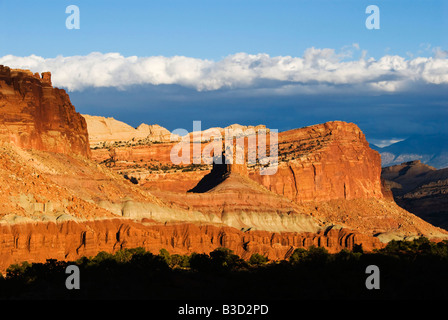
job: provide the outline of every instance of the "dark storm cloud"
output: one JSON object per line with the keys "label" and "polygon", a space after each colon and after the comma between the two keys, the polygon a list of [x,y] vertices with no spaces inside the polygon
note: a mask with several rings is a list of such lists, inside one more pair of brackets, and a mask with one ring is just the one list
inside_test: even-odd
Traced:
{"label": "dark storm cloud", "polygon": [[364,132],[368,139],[401,139],[416,134],[448,133],[447,121],[448,117],[448,86],[427,85],[413,92],[403,93],[367,95],[355,92],[331,93],[316,95],[312,94],[284,95],[252,92],[233,90],[221,90],[202,92],[176,85],[144,85],[130,87],[125,91],[109,88],[87,89],[81,92],[73,92],[69,95],[79,112],[95,115],[110,116],[136,127],[141,123],[158,124],[172,130],[181,127],[191,132],[193,120],[202,120],[202,128],[223,127],[232,124],[253,125],[264,124],[268,127],[282,131],[328,121],[338,120],[356,123]]}

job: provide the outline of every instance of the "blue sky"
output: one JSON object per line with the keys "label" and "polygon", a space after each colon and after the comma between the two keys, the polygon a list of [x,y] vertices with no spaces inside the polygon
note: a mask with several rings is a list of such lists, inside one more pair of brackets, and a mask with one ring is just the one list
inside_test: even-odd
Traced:
{"label": "blue sky", "polygon": [[[36,72],[52,71],[54,85],[67,89],[74,105],[79,112],[114,117],[137,127],[141,122],[164,124],[168,129],[189,128],[194,120],[202,120],[205,126],[223,126],[235,123],[256,125],[262,123],[280,131],[331,120],[356,122],[371,140],[404,138],[417,133],[447,133],[448,101],[448,1],[354,0],[272,1],[263,0],[151,1],[0,1],[0,43],[0,64],[31,69]],[[366,7],[373,4],[380,8],[380,30],[369,30],[365,27]],[[80,30],[68,30],[65,25],[67,5],[77,5],[80,10]]]}
{"label": "blue sky", "polygon": [[[316,0],[310,1],[222,0],[186,1],[181,0],[149,1],[102,1],[45,1],[0,1],[0,9],[2,13],[0,41],[12,44],[0,47],[0,55],[11,54],[22,56],[34,54],[48,58],[60,55],[84,55],[93,51],[106,52],[118,52],[124,55],[150,56],[157,55],[170,56],[177,55],[218,60],[227,55],[239,52],[254,53],[267,53],[271,55],[300,55],[309,47],[338,49],[356,42],[372,56],[379,57],[386,53],[404,55],[408,53],[427,56],[431,51],[423,50],[428,43],[433,47],[443,47],[447,45],[447,28],[448,4],[444,1],[410,1]],[[65,7],[75,3],[80,9],[82,27],[78,30],[66,30],[65,25]],[[364,25],[366,17],[365,8],[371,4],[376,4],[380,9],[380,30],[367,30]]]}

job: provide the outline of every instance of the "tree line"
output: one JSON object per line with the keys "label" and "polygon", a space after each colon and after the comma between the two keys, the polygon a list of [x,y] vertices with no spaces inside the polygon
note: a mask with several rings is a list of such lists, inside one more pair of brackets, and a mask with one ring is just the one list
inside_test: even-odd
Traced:
{"label": "tree line", "polygon": [[[170,254],[165,248],[154,254],[142,248],[123,249],[114,253],[100,252],[95,257],[83,257],[75,261],[59,261],[50,259],[43,263],[32,263],[24,262],[11,265],[0,279],[0,299],[191,299],[404,299],[448,299],[448,241],[432,242],[423,237],[410,241],[392,241],[384,248],[365,253],[360,245],[350,250],[344,249],[337,253],[330,254],[324,247],[297,248],[287,260],[271,261],[264,255],[255,253],[246,261],[227,248],[219,248],[209,253],[193,253],[188,255]],[[68,290],[64,284],[67,277],[66,268],[70,265],[76,265],[80,271],[80,290]],[[368,290],[365,284],[368,265],[376,265],[380,271],[380,290]]]}

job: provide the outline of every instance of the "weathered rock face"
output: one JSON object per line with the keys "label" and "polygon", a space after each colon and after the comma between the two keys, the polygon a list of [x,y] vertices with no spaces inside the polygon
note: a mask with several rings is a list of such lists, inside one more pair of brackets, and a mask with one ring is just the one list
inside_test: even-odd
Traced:
{"label": "weathered rock face", "polygon": [[179,137],[168,130],[156,124],[152,125],[148,125],[143,123],[139,126],[135,128],[123,122],[117,120],[111,117],[106,118],[106,117],[86,115],[81,115],[86,119],[89,134],[90,144],[92,148],[103,144],[110,145],[119,142],[126,144],[135,144],[140,141],[151,142],[170,142],[172,138],[176,141]]}
{"label": "weathered rock face", "polygon": [[362,243],[364,249],[368,251],[385,246],[378,239],[342,229],[329,229],[319,233],[275,233],[263,231],[241,231],[227,226],[201,225],[188,223],[156,224],[148,219],[141,222],[119,219],[103,220],[80,222],[69,221],[57,223],[36,223],[5,225],[0,225],[0,272],[4,273],[9,265],[23,261],[34,262],[43,262],[47,259],[56,259],[64,261],[73,261],[83,256],[90,257],[101,251],[114,252],[120,249],[142,247],[156,254],[163,248],[168,250],[172,254],[208,253],[219,247],[227,247],[243,258],[247,259],[254,253],[264,254],[272,260],[288,258],[295,248],[301,247],[307,248],[313,245],[327,248],[329,252],[337,252],[344,248],[352,249],[354,245]]}
{"label": "weathered rock face", "polygon": [[[381,179],[381,160],[378,152],[370,148],[363,133],[355,124],[336,121],[278,133],[278,143],[279,165],[276,173],[272,175],[260,175],[259,167],[239,165],[232,168],[245,174],[248,170],[249,177],[274,192],[299,202],[314,201],[326,201],[335,199],[384,198],[391,198],[390,193],[385,189]],[[117,162],[117,170],[126,172],[126,161],[129,167],[139,166],[139,170],[131,170],[141,177],[142,183],[167,190],[172,189],[172,184],[166,184],[165,180],[179,182],[174,189],[186,191],[202,178],[204,174],[197,175],[187,174],[180,170],[169,170],[173,165],[170,159],[170,152],[176,144],[164,143],[163,144],[129,147],[121,147],[113,149]],[[99,162],[110,158],[110,153],[108,149],[93,150],[93,158]],[[145,167],[154,168],[154,163],[167,169],[163,173],[150,170],[145,175]],[[201,151],[206,147],[208,143],[201,143]],[[184,182],[186,187],[182,186]]]}
{"label": "weathered rock face", "polygon": [[[379,154],[369,147],[361,131],[353,124],[334,122],[279,133],[279,166],[276,175],[261,176],[257,167],[240,164],[224,164],[217,166],[198,164],[173,165],[169,154],[176,143],[165,142],[167,131],[143,125],[136,129],[149,144],[94,150],[95,156],[90,158],[88,127],[83,117],[76,112],[65,91],[51,87],[51,74],[34,75],[30,72],[0,67],[0,141],[5,142],[0,148],[0,266],[3,271],[9,264],[22,261],[41,262],[48,258],[65,260],[94,255],[101,251],[110,251],[141,246],[156,253],[162,247],[173,253],[209,252],[223,245],[245,258],[256,252],[274,259],[287,257],[295,247],[323,246],[334,252],[361,243],[365,250],[381,247],[387,238],[423,235],[446,237],[446,233],[421,222],[384,196],[385,189],[381,183]],[[139,174],[140,182],[137,186],[123,178],[123,168],[129,168]],[[197,192],[186,192],[208,178],[211,184]],[[149,191],[146,187],[161,186],[160,190]],[[97,163],[104,161],[117,172]],[[217,176],[207,176],[212,167]],[[191,143],[188,147],[193,149],[199,145]],[[264,130],[263,125],[251,129]]]}
{"label": "weathered rock face", "polygon": [[277,173],[273,175],[261,175],[255,170],[250,173],[250,177],[272,191],[285,196],[297,202],[316,201],[327,201],[337,199],[383,198],[381,178],[381,161],[379,153],[371,149],[362,132],[355,124],[335,121],[279,133],[278,138],[279,165]]}
{"label": "weathered rock face", "polygon": [[0,269],[3,273],[10,264],[23,262],[43,262],[47,259],[72,260],[84,256],[92,256],[101,251],[113,252],[121,248],[143,247],[156,253],[163,247],[173,253],[209,252],[221,246],[227,246],[246,259],[253,253],[264,253],[272,259],[287,257],[295,247],[317,245],[328,247],[330,251],[352,247],[354,243],[361,244],[366,250],[383,246],[377,238],[346,230],[327,232],[328,228],[319,228],[312,217],[301,211],[297,204],[284,197],[268,191],[252,180],[235,173],[207,194],[164,192],[163,202],[155,198],[159,193],[150,194],[89,159],[34,150],[24,150],[15,146],[2,146],[0,150],[0,229]]}
{"label": "weathered rock face", "polygon": [[[297,226],[303,224],[302,218],[296,221],[295,217],[311,216],[326,225],[336,225],[368,235],[376,235],[385,242],[394,239],[411,239],[422,234],[430,238],[445,237],[444,232],[400,208],[394,201],[390,190],[381,177],[380,155],[370,148],[361,130],[355,124],[336,121],[278,133],[279,167],[274,175],[260,175],[259,165],[222,165],[223,172],[219,173],[212,165],[199,165],[195,167],[178,167],[170,164],[169,153],[175,144],[160,144],[113,149],[118,161],[110,168],[139,178],[139,185],[150,190],[153,195],[166,202],[175,204],[182,208],[195,211],[233,223],[239,220],[239,227],[277,231],[282,230],[297,231]],[[93,150],[94,160],[101,161],[107,158],[108,149]],[[207,142],[200,144],[202,151],[208,146]],[[291,203],[295,203],[295,209],[291,209]],[[295,212],[300,215],[289,214]]]}
{"label": "weathered rock face", "polygon": [[42,77],[27,70],[12,69],[0,65],[0,141],[13,143],[20,147],[70,154],[77,154],[87,157],[91,156],[86,122],[82,116],[76,112],[74,107],[71,103],[69,97],[64,90],[52,87],[50,72],[42,73]]}
{"label": "weathered rock face", "polygon": [[383,245],[377,237],[351,230],[319,225],[308,209],[304,210],[294,201],[268,190],[229,165],[221,165],[228,177],[206,193],[146,192],[144,188],[135,185],[90,159],[36,150],[25,150],[13,145],[0,147],[0,213],[0,268],[4,270],[11,264],[23,261],[44,262],[48,258],[66,260],[95,255],[100,251],[112,252],[121,248],[143,247],[156,253],[163,247],[173,253],[209,252],[221,246],[228,247],[246,259],[254,252],[265,254],[272,259],[287,257],[297,247],[315,245],[327,247],[331,252],[352,247],[354,243],[361,244],[366,251]]}

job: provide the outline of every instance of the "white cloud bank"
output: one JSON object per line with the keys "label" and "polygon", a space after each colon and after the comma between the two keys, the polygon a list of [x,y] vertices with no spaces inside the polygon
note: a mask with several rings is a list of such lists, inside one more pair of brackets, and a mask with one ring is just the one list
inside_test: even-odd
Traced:
{"label": "white cloud bank", "polygon": [[308,93],[319,93],[322,88],[337,88],[342,86],[359,90],[386,92],[408,91],[421,84],[448,84],[448,60],[446,52],[439,50],[431,57],[418,57],[410,59],[395,55],[386,55],[378,60],[366,57],[365,53],[357,60],[351,59],[351,49],[360,50],[356,44],[338,54],[334,49],[322,49],[308,48],[302,57],[281,56],[271,57],[266,54],[255,54],[239,53],[230,55],[219,61],[214,61],[181,56],[167,57],[160,56],[142,57],[133,56],[125,57],[118,53],[102,53],[94,52],[84,56],[77,56],[45,58],[34,55],[23,57],[8,55],[0,57],[0,64],[15,68],[29,69],[35,72],[51,71],[54,86],[65,88],[69,91],[78,91],[90,87],[115,87],[124,89],[128,86],[140,84],[175,84],[203,91],[240,88],[251,89],[269,88],[281,93],[301,92]]}

